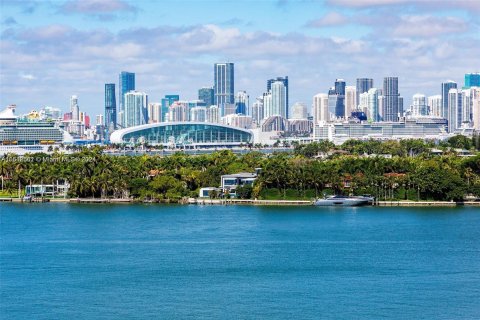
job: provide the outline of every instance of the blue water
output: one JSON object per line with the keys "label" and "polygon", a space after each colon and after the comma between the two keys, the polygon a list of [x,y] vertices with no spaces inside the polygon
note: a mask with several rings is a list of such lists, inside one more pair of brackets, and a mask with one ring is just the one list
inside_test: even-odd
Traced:
{"label": "blue water", "polygon": [[480,210],[476,208],[452,208],[426,209],[404,208],[336,208],[290,207],[122,205],[13,204],[2,203],[0,209],[0,319],[336,319],[480,319]]}

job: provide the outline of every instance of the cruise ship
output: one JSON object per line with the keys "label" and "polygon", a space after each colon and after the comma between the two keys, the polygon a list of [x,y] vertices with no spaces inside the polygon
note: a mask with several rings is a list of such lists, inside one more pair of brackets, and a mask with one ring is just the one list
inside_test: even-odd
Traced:
{"label": "cruise ship", "polygon": [[48,152],[50,146],[54,147],[58,147],[64,142],[72,140],[71,136],[63,130],[57,127],[54,122],[34,120],[26,118],[19,117],[15,115],[15,106],[8,106],[6,109],[0,112],[0,155],[11,153],[22,155],[27,153]]}

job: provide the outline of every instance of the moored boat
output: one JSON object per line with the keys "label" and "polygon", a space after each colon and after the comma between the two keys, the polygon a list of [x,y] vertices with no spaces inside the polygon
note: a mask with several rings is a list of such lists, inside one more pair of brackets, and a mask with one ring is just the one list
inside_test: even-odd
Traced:
{"label": "moored boat", "polygon": [[372,198],[368,197],[360,196],[347,196],[336,195],[328,197],[321,199],[317,199],[314,203],[314,205],[319,206],[360,206],[367,205],[373,203]]}

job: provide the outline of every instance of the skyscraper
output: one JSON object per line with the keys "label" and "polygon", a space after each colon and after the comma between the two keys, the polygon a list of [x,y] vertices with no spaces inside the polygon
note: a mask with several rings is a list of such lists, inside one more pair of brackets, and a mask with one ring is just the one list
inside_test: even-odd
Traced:
{"label": "skyscraper", "polygon": [[328,95],[323,93],[322,93],[315,95],[313,98],[313,110],[312,110],[314,121],[314,125],[319,123],[322,122],[328,122],[330,119],[330,114],[328,108]]}
{"label": "skyscraper", "polygon": [[71,120],[78,121],[80,120],[80,116],[78,102],[78,98],[76,95],[72,95],[70,99],[70,111],[72,115]]}
{"label": "skyscraper", "polygon": [[305,104],[298,102],[292,106],[292,119],[307,119],[307,108]]}
{"label": "skyscraper", "polygon": [[425,95],[418,93],[412,96],[414,97],[412,98],[413,102],[412,115],[415,117],[422,116],[426,116],[428,113],[427,103],[427,99]]}
{"label": "skyscraper", "polygon": [[124,121],[124,127],[136,126],[148,123],[148,113],[147,109],[148,103],[148,97],[146,93],[135,91],[130,91],[125,94],[124,100],[125,104]]}
{"label": "skyscraper", "polygon": [[214,103],[214,89],[211,87],[203,87],[198,90],[198,99],[204,101],[207,107],[213,105]]}
{"label": "skyscraper", "polygon": [[448,132],[453,133],[456,129],[460,128],[462,120],[462,112],[463,108],[462,103],[463,102],[462,91],[456,88],[451,88],[448,93],[448,114],[447,118],[448,124]]}
{"label": "skyscraper", "polygon": [[240,91],[236,94],[235,98],[236,114],[241,114],[245,115],[249,114],[249,96],[246,91]]}
{"label": "skyscraper", "polygon": [[467,73],[469,74],[465,74],[465,88],[467,89],[473,87],[480,87],[480,73]]}
{"label": "skyscraper", "polygon": [[449,115],[448,107],[449,103],[449,99],[448,96],[450,89],[455,88],[457,88],[457,83],[451,80],[442,83],[441,86],[442,106],[441,114],[440,116],[446,119],[448,119]]}
{"label": "skyscraper", "polygon": [[429,115],[437,117],[441,117],[442,111],[442,96],[440,95],[435,95],[433,96],[429,96],[428,99]]}
{"label": "skyscraper", "polygon": [[400,110],[399,105],[398,79],[398,77],[385,77],[383,84],[384,107],[383,117],[384,121],[388,121],[397,122],[399,115],[403,115],[403,110]]}
{"label": "skyscraper", "polygon": [[257,97],[255,102],[253,104],[251,110],[251,115],[255,124],[259,125],[264,118],[264,103],[263,96],[259,96],[261,97]]}
{"label": "skyscraper", "polygon": [[345,117],[345,94],[346,82],[342,79],[336,79],[334,87],[335,87],[335,93],[337,96],[335,111],[335,116],[339,118]]}
{"label": "skyscraper", "polygon": [[214,63],[214,104],[218,106],[222,115],[223,115],[226,107],[228,108],[227,104],[234,105],[235,100],[234,95],[234,63]]}
{"label": "skyscraper", "polygon": [[105,126],[108,130],[109,129],[115,130],[117,126],[117,118],[116,103],[115,84],[113,83],[107,83],[109,84],[105,84],[105,118],[104,116],[105,122]]}
{"label": "skyscraper", "polygon": [[124,101],[125,97],[125,94],[130,91],[135,90],[135,73],[128,72],[124,71],[122,71],[119,75],[119,111],[124,113],[125,109],[125,105]]}
{"label": "skyscraper", "polygon": [[374,88],[371,88],[367,93],[367,109],[368,111],[367,116],[368,120],[372,122],[376,122],[380,121],[379,109],[378,98],[378,89]]}
{"label": "skyscraper", "polygon": [[270,115],[279,115],[285,118],[287,118],[286,95],[286,88],[283,81],[276,81],[271,84],[272,106],[272,114]]}
{"label": "skyscraper", "polygon": [[166,122],[167,120],[167,115],[169,112],[169,108],[175,101],[179,101],[179,95],[175,95],[171,94],[169,95],[165,95],[165,97],[161,99],[161,116],[162,122]]}
{"label": "skyscraper", "polygon": [[267,80],[267,92],[272,90],[272,84],[277,81],[281,81],[284,85],[285,89],[286,112],[284,117],[287,118],[289,118],[289,91],[288,76],[284,76],[286,77],[279,77],[272,79]]}
{"label": "skyscraper", "polygon": [[351,112],[357,109],[357,102],[356,98],[357,96],[356,91],[356,87],[354,86],[346,86],[345,91],[345,116],[344,114],[345,119],[347,119],[351,116]]}
{"label": "skyscraper", "polygon": [[360,94],[366,92],[373,87],[373,79],[369,78],[357,78],[356,81],[356,99],[357,105],[360,104]]}

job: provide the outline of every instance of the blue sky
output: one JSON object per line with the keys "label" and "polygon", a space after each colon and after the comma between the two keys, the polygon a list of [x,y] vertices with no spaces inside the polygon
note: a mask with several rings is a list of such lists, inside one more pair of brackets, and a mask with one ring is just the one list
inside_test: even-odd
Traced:
{"label": "blue sky", "polygon": [[375,86],[381,87],[383,76],[398,76],[401,93],[407,106],[413,94],[420,92],[428,95],[439,94],[441,82],[449,78],[462,83],[464,73],[480,71],[480,0],[459,0],[455,1],[367,0],[193,1],[61,0],[0,0],[1,43],[0,48],[0,106],[16,103],[21,113],[47,105],[68,109],[69,95],[78,94],[80,107],[91,115],[103,113],[104,83],[118,81],[118,73],[123,70],[137,73],[137,89],[148,93],[150,101],[159,101],[164,94],[179,93],[182,99],[196,98],[198,88],[213,85],[213,63],[225,61],[235,62],[235,90],[246,90],[250,95],[251,102],[265,90],[267,78],[289,75],[291,104],[298,101],[310,105],[313,95],[327,91],[337,77],[345,79],[352,86],[357,77],[373,77]]}

